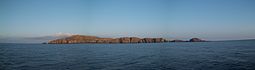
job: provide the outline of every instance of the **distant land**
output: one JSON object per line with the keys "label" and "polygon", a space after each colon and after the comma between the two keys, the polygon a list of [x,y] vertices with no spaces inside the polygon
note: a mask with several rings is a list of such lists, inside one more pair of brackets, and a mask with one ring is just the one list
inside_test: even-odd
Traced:
{"label": "distant land", "polygon": [[78,35],[77,35],[74,35],[64,38],[53,40],[51,40],[47,43],[43,43],[46,44],[80,44],[95,43],[156,43],[171,42],[205,42],[207,41],[197,38],[193,38],[188,41],[178,40],[167,40],[163,38],[144,38],[132,37],[128,37],[112,38],[103,38],[95,36]]}

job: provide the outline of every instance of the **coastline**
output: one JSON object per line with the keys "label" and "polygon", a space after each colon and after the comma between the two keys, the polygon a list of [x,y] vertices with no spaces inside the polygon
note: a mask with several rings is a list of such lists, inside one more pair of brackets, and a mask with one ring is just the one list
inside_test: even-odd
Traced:
{"label": "coastline", "polygon": [[112,38],[102,38],[94,36],[78,35],[72,35],[72,36],[60,39],[52,40],[46,43],[46,42],[42,44],[113,44],[117,43],[118,45],[118,43],[122,44],[129,43],[158,43],[173,42],[206,42],[208,41],[197,38],[193,38],[187,41],[179,40],[169,40],[162,38],[144,38],[132,37],[128,37]]}

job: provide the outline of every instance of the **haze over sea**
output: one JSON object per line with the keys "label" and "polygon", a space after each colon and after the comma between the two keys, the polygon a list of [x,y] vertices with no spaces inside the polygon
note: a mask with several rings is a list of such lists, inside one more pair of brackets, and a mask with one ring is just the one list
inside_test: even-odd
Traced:
{"label": "haze over sea", "polygon": [[120,70],[118,69],[125,70],[254,70],[255,68],[255,40],[244,40],[242,41],[232,41],[210,42],[186,42],[164,43],[151,43],[129,44],[0,44],[0,70]]}

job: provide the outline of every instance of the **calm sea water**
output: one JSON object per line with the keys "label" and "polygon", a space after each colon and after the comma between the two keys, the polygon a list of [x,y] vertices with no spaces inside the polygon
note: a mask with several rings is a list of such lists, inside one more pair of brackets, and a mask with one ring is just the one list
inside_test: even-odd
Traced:
{"label": "calm sea water", "polygon": [[190,43],[186,42],[178,43],[155,43],[133,44],[0,44],[0,70],[98,70],[112,70],[116,69],[127,70],[255,70],[255,40],[251,41],[240,41],[218,42],[196,42]]}

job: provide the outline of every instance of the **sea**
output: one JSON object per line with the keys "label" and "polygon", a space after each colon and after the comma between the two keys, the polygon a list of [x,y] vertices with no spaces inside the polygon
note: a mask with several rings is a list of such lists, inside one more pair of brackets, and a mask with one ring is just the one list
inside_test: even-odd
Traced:
{"label": "sea", "polygon": [[180,42],[158,43],[149,43],[127,44],[30,44],[0,43],[0,70],[255,70],[255,40],[241,40],[239,41],[229,41],[207,42]]}

